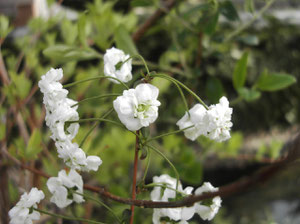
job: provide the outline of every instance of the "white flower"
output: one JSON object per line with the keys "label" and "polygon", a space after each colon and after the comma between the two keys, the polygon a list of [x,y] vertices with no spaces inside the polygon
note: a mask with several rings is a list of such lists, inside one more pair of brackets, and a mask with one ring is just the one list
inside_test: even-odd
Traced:
{"label": "white flower", "polygon": [[91,171],[89,170],[97,171],[99,166],[102,164],[102,160],[97,156],[90,156],[86,157],[86,155],[84,151],[80,148],[79,147],[77,143],[73,143],[69,140],[62,142],[56,142],[55,144],[58,150],[59,157],[63,159],[67,166],[68,166],[73,169],[85,171]]}
{"label": "white flower", "polygon": [[223,96],[219,101],[219,104],[211,105],[207,110],[200,104],[196,104],[193,108],[189,110],[189,113],[186,112],[184,116],[176,123],[179,127],[179,129],[184,129],[191,126],[194,126],[183,131],[187,138],[193,141],[197,139],[201,134],[211,139],[219,142],[227,140],[230,138],[230,129],[232,126],[231,118],[232,112],[232,108],[229,107],[229,103],[226,97]]}
{"label": "white flower", "polygon": [[232,112],[232,108],[229,107],[229,103],[226,97],[223,96],[219,101],[219,103],[215,105],[210,106],[208,112],[207,110],[207,115],[209,122],[208,130],[208,134],[207,136],[211,139],[219,142],[228,140],[230,137],[230,129],[232,126],[231,118]]}
{"label": "white flower", "polygon": [[[164,188],[159,186],[155,187],[151,193],[151,200],[156,201],[169,201],[169,199],[172,199],[176,197],[176,179],[170,177],[170,176],[166,175],[162,175],[158,177],[156,175],[153,179],[153,183],[156,183],[165,186]],[[195,208],[192,206],[193,207],[172,208],[154,209],[153,218],[152,220],[154,224],[159,224],[162,217],[167,217],[172,220],[177,221],[181,221],[178,223],[183,223],[181,224],[187,223],[186,221],[192,218],[195,212]],[[177,191],[184,193],[182,194],[186,195],[190,195],[193,191],[193,187],[187,187],[183,190],[182,186],[179,182]]]}
{"label": "white flower", "polygon": [[160,106],[160,102],[157,99],[159,92],[158,88],[150,84],[140,84],[134,89],[130,89],[124,91],[122,96],[117,97],[117,99],[113,101],[114,108],[118,114],[118,116],[121,121],[126,127],[129,130],[134,131],[138,130],[142,127],[147,127],[157,119],[158,115],[158,106]]}
{"label": "white flower", "polygon": [[67,98],[68,91],[64,89],[62,85],[59,81],[63,77],[63,73],[62,69],[55,69],[51,68],[46,74],[42,76],[38,84],[42,93],[44,94],[43,101],[45,105],[46,109],[46,123],[49,127],[52,133],[51,138],[55,141],[64,141],[68,139],[72,140],[76,135],[78,131],[79,125],[78,123],[71,123],[67,129],[67,134],[65,131],[65,121],[75,121],[79,119],[79,116],[77,112],[77,107],[71,107],[78,102]]}
{"label": "white flower", "polygon": [[[198,213],[201,218],[205,220],[212,220],[216,214],[217,214],[220,207],[221,207],[221,203],[222,201],[220,197],[218,196],[217,196],[212,199],[212,203],[209,206],[201,204],[201,202],[194,204],[196,213]],[[218,188],[213,187],[209,182],[205,182],[202,186],[196,189],[195,192],[196,195],[200,195],[204,193],[205,192],[214,192],[218,190]]]}
{"label": "white flower", "polygon": [[193,141],[197,139],[200,135],[206,135],[207,133],[207,125],[206,114],[206,110],[203,105],[197,103],[194,107],[189,110],[189,113],[186,112],[184,116],[176,123],[179,127],[179,129],[184,129],[191,126],[195,126],[184,130],[185,137]]}
{"label": "white flower", "polygon": [[37,203],[38,203],[45,197],[44,193],[36,188],[32,188],[28,195],[26,192],[21,196],[21,198],[17,204],[9,211],[9,215],[11,219],[10,223],[13,224],[32,224],[32,220],[38,220],[40,217],[40,213],[34,210],[31,209],[33,208],[37,208]]}
{"label": "white flower", "polygon": [[[131,69],[132,71],[132,63],[129,55],[125,55],[125,53],[121,50],[113,47],[110,49],[106,50],[106,52],[104,55],[104,73],[106,76],[110,76],[118,79],[122,81],[123,82],[127,82],[131,80],[132,78]],[[111,79],[110,80],[115,83],[120,84],[117,80]],[[119,68],[117,67],[123,62],[125,63]]]}
{"label": "white flower", "polygon": [[[47,186],[49,190],[53,195],[50,200],[51,202],[55,203],[58,207],[63,208],[67,206],[73,202],[74,201],[78,203],[84,202],[84,200],[82,196],[78,194],[74,193],[77,192],[82,194],[83,192],[83,182],[82,178],[74,169],[70,170],[69,174],[67,175],[65,170],[61,170],[58,175],[58,177],[53,177],[49,178],[47,182]],[[69,189],[75,190],[76,191],[72,193]]]}

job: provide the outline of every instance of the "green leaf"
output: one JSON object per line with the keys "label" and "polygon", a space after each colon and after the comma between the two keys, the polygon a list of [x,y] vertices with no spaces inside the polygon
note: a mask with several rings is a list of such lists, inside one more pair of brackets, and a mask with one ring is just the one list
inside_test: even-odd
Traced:
{"label": "green leaf", "polygon": [[239,96],[240,96],[244,99],[249,102],[252,101],[256,100],[256,99],[260,98],[261,94],[261,92],[254,89],[249,89],[245,87],[244,87],[237,89]]}
{"label": "green leaf", "polygon": [[268,74],[267,72],[263,72],[260,76],[255,86],[261,90],[266,91],[275,91],[280,90],[286,88],[291,85],[298,81],[296,79],[294,76],[287,74],[276,73],[274,74]]}
{"label": "green leaf", "polygon": [[[13,28],[9,26],[9,20],[6,16],[0,15],[0,39],[4,39],[9,33],[12,29]],[[1,44],[1,40],[0,42]]]}
{"label": "green leaf", "polygon": [[30,138],[27,145],[25,153],[25,158],[29,159],[33,159],[36,158],[37,154],[42,151],[41,142],[41,132],[37,129],[35,129],[30,137]]}
{"label": "green leaf", "polygon": [[76,61],[87,60],[92,59],[99,58],[99,54],[94,50],[90,48],[85,48],[83,49],[75,47],[71,47],[66,45],[54,45],[56,46],[51,46],[44,50],[43,53],[45,56],[61,62]]}
{"label": "green leaf", "polygon": [[17,74],[16,73],[11,71],[10,73],[13,83],[15,86],[16,95],[21,99],[25,99],[29,93],[30,89],[31,89],[32,83],[25,75],[25,73]]}
{"label": "green leaf", "polygon": [[150,0],[132,0],[130,3],[131,7],[141,7],[152,6],[153,4],[154,3]]}
{"label": "green leaf", "polygon": [[80,42],[83,46],[87,47],[86,34],[86,17],[85,13],[81,15],[80,16],[78,20],[78,35]]}
{"label": "green leaf", "polygon": [[206,24],[204,28],[204,32],[208,35],[212,35],[216,30],[216,29],[218,22],[219,14],[217,11],[210,19],[208,23]]}
{"label": "green leaf", "polygon": [[206,83],[205,88],[205,93],[208,98],[211,102],[212,103],[217,103],[222,96],[224,95],[224,91],[223,86],[220,80],[216,78],[212,77],[211,79],[210,77]]}
{"label": "green leaf", "polygon": [[116,44],[118,48],[124,50],[126,54],[127,53],[131,55],[137,55],[138,53],[138,52],[134,43],[131,37],[126,29],[123,25],[120,25],[120,27],[119,25],[115,31],[115,38]]}
{"label": "green leaf", "polygon": [[221,14],[225,16],[228,20],[233,21],[238,20],[239,18],[238,12],[237,11],[231,1],[225,1],[220,4],[220,6],[219,10]]}
{"label": "green leaf", "polygon": [[236,90],[244,86],[246,80],[247,72],[247,68],[248,54],[249,53],[245,52],[244,53],[240,59],[237,63],[234,70],[233,77],[233,85]]}
{"label": "green leaf", "polygon": [[255,9],[253,0],[245,0],[244,5],[245,12],[246,11],[252,13],[254,13]]}

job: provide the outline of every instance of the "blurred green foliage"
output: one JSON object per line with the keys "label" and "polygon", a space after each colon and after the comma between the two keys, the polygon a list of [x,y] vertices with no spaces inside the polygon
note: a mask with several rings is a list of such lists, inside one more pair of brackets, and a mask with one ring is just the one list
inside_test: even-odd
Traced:
{"label": "blurred green foliage", "polygon": [[[295,83],[300,73],[297,64],[300,58],[300,50],[297,44],[300,37],[300,32],[292,26],[286,26],[272,18],[268,18],[269,25],[261,31],[251,27],[240,33],[227,42],[223,40],[238,28],[232,25],[240,22],[239,13],[231,1],[185,1],[179,3],[147,31],[139,42],[135,43],[130,36],[146,18],[162,5],[157,1],[133,0],[128,6],[129,10],[125,12],[117,7],[118,1],[105,1],[97,0],[83,4],[77,21],[71,21],[61,15],[45,20],[36,17],[28,23],[28,34],[19,38],[8,37],[1,45],[1,50],[11,82],[9,85],[1,85],[1,93],[6,99],[0,109],[0,116],[3,121],[9,107],[25,101],[37,84],[41,76],[51,68],[62,67],[64,72],[63,84],[104,74],[102,57],[105,50],[114,45],[132,55],[140,53],[148,62],[151,71],[163,71],[170,74],[187,85],[209,105],[217,102],[221,96],[226,95],[230,100],[234,109],[233,117],[234,125],[231,139],[224,143],[215,143],[203,137],[194,142],[187,141],[182,133],[166,137],[156,142],[157,147],[175,164],[184,185],[199,186],[203,181],[205,159],[211,155],[221,158],[233,158],[239,155],[244,143],[245,133],[254,133],[259,130],[268,130],[275,126],[282,127],[299,122],[300,117],[299,104],[300,90]],[[84,174],[84,178],[91,183],[109,187],[111,192],[124,197],[130,197],[132,166],[135,136],[127,131],[101,122],[88,138],[82,148],[88,154],[100,156],[103,162],[97,173]],[[38,91],[20,110],[30,132],[28,143],[14,130],[7,136],[5,122],[0,122],[0,140],[7,138],[8,151],[17,158],[28,163],[40,162],[43,170],[49,174],[56,176],[58,171],[64,167],[57,154],[48,129],[45,125],[40,126],[44,116],[41,93]],[[152,83],[160,89],[159,99],[162,103],[158,120],[150,129],[150,135],[154,136],[177,129],[175,123],[185,112],[184,105],[176,88],[166,80],[154,79]],[[106,79],[82,84],[69,89],[69,97],[78,100],[105,93],[122,93],[122,86],[113,84]],[[81,118],[99,117],[112,107],[112,98],[90,100],[81,104],[78,110]],[[150,168],[145,182],[150,183],[153,176],[167,173],[174,175],[167,162],[152,151]],[[257,149],[256,160],[266,157],[274,159],[278,157],[283,143],[279,141],[275,141],[268,145],[263,144]],[[6,17],[0,15],[0,39],[4,40],[13,28]],[[137,209],[136,223],[150,223],[152,211]],[[145,71],[140,60],[134,60],[134,79],[128,85],[133,86],[137,84],[140,73]],[[81,124],[76,142],[80,142],[93,124]],[[10,180],[9,189],[11,204],[17,199],[17,184]],[[105,217],[113,224],[113,219],[105,212],[95,208],[93,218],[101,220]],[[120,216],[127,206],[108,202]],[[254,14],[255,8],[252,0],[247,0],[244,8]],[[139,178],[141,178],[146,165],[146,160],[140,160]],[[192,96],[185,94],[190,107],[196,103]],[[79,216],[84,214],[83,207],[74,205]],[[230,219],[220,218],[214,223],[231,223]],[[118,119],[114,112],[109,119]],[[149,193],[140,193],[145,198],[149,197]],[[220,24],[220,18],[226,21]],[[142,14],[138,14],[138,10],[142,10]]]}

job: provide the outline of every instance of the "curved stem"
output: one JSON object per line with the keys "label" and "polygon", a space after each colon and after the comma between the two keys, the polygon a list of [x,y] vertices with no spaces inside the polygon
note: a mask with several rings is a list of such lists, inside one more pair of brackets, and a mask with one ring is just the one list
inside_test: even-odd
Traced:
{"label": "curved stem", "polygon": [[178,83],[174,81],[171,79],[170,80],[170,76],[166,76],[162,77],[154,75],[151,76],[154,76],[165,79],[173,83],[177,88],[180,94],[182,99],[187,112],[189,111],[188,105],[183,92],[181,88],[178,84]]}
{"label": "curved stem", "polygon": [[69,121],[65,122],[68,124],[77,123],[81,123],[93,121],[102,121],[106,122],[111,123],[124,128],[124,126],[120,123],[107,119],[101,118],[88,118],[86,119],[81,119],[74,121]]}
{"label": "curved stem", "polygon": [[163,74],[155,74],[150,76],[154,77],[167,78],[168,78],[174,82],[176,82],[177,83],[187,91],[196,98],[199,102],[201,104],[208,110],[209,109],[207,105],[201,100],[201,98],[185,85],[181,82],[177,80],[170,76]]}
{"label": "curved stem", "polygon": [[38,209],[39,208],[32,208],[35,210],[41,213],[49,215],[55,217],[68,220],[82,221],[83,222],[95,224],[104,224],[106,223],[90,220],[82,218],[79,218],[67,216],[53,213]]}
{"label": "curved stem", "polygon": [[99,95],[91,97],[86,98],[80,101],[73,105],[71,106],[74,107],[78,105],[89,100],[96,99],[98,99],[107,97],[120,96],[120,94],[101,94],[103,95]]}
{"label": "curved stem", "polygon": [[147,148],[147,152],[148,156],[147,154],[148,159],[147,157],[147,162],[143,177],[141,181],[144,185],[145,181],[148,171],[150,165],[151,155],[151,150],[150,152]]}
{"label": "curved stem", "polygon": [[178,188],[179,182],[180,176],[179,178],[179,174],[176,168],[173,164],[161,151],[150,145],[145,145],[147,146],[158,154],[166,160],[169,164],[175,173],[176,177],[176,191]]}
{"label": "curved stem", "polygon": [[[84,143],[85,142],[87,138],[97,126],[100,121],[96,121],[95,123],[86,134],[82,140],[79,146],[80,149]],[[109,111],[104,114],[101,118],[103,119],[107,117],[111,112],[113,112],[114,109],[112,107]]]}
{"label": "curved stem", "polygon": [[108,79],[112,79],[117,81],[121,84],[127,89],[129,89],[129,88],[125,83],[118,79],[114,77],[110,76],[96,76],[98,77],[94,77],[82,80],[77,81],[67,84],[63,85],[64,88],[72,87],[72,86],[82,83],[95,80],[104,78]]}
{"label": "curved stem", "polygon": [[103,202],[94,198],[95,197],[88,196],[87,194],[83,194],[75,191],[73,191],[73,193],[83,196],[85,198],[95,202],[106,208],[116,219],[119,222],[117,223],[121,223],[121,221],[117,215],[116,215],[112,209]]}
{"label": "curved stem", "polygon": [[154,137],[146,140],[143,144],[146,144],[151,141],[156,140],[163,137],[170,135],[176,134],[184,131],[190,128],[194,127],[194,125],[187,127],[183,129],[178,130],[171,132],[167,133],[157,136]]}

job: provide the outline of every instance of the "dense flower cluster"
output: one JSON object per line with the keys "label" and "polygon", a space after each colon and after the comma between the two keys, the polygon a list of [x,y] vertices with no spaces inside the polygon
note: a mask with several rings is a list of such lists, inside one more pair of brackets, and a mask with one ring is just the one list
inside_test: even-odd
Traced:
{"label": "dense flower cluster", "polygon": [[21,197],[18,203],[9,211],[9,215],[11,219],[9,224],[32,224],[32,220],[38,220],[40,217],[40,213],[34,210],[33,209],[33,208],[37,208],[37,203],[39,203],[45,197],[44,193],[36,188],[32,188],[29,194],[25,192]]}
{"label": "dense flower cluster", "polygon": [[39,85],[41,91],[44,95],[43,99],[46,109],[46,115],[45,120],[52,133],[51,139],[53,139],[58,150],[59,157],[63,159],[67,165],[73,169],[88,171],[92,170],[96,171],[102,162],[100,158],[96,156],[86,156],[84,152],[77,144],[72,142],[78,131],[79,127],[79,123],[71,123],[67,128],[65,124],[68,121],[76,121],[80,118],[77,112],[77,106],[73,106],[78,102],[67,98],[68,92],[59,81],[63,78],[63,73],[62,69],[52,69],[42,76]]}
{"label": "dense flower cluster", "polygon": [[[213,140],[220,142],[228,140],[230,137],[230,129],[232,126],[231,118],[232,112],[232,108],[229,107],[229,103],[226,97],[223,96],[219,101],[219,103],[215,105],[211,105],[207,111],[201,104],[197,104],[186,113],[177,123],[180,129],[189,128],[185,130],[184,129],[184,133],[187,138],[193,141],[197,139],[201,135],[206,136]],[[191,126],[194,127],[187,128]]]}
{"label": "dense flower cluster", "polygon": [[[132,78],[131,69],[132,71],[132,60],[131,60],[129,55],[125,55],[125,53],[121,50],[113,47],[110,49],[106,50],[106,52],[104,55],[104,73],[106,76],[110,76],[118,79],[123,82],[127,82],[131,80]],[[120,84],[117,80],[111,79],[110,80],[115,83]]]}
{"label": "dense flower cluster", "polygon": [[[161,220],[168,221],[175,221],[181,224],[187,224],[187,221],[193,217],[195,213],[199,214],[202,219],[207,220],[211,220],[217,213],[221,205],[221,197],[215,197],[212,201],[209,206],[201,204],[201,202],[195,203],[194,206],[189,207],[171,208],[154,209],[153,218],[152,220],[154,224],[160,224]],[[176,197],[176,192],[180,193],[184,196],[192,195],[193,187],[186,187],[184,190],[180,182],[176,190],[176,179],[172,178],[168,175],[165,174],[158,177],[156,175],[153,179],[153,183],[160,185],[155,187],[151,193],[151,199],[154,201],[164,201],[166,202]],[[199,195],[205,192],[213,192],[218,190],[218,188],[214,188],[210,183],[206,182],[200,187],[196,189],[194,193],[197,195]]]}
{"label": "dense flower cluster", "polygon": [[[79,203],[84,202],[82,195],[76,194],[76,192],[82,194],[83,192],[83,181],[81,176],[74,170],[70,170],[69,174],[67,174],[65,170],[61,170],[58,175],[58,177],[53,177],[49,178],[47,182],[47,186],[49,190],[53,195],[50,200],[51,202],[55,203],[58,207],[63,208],[67,206],[73,202],[73,201]],[[76,191],[74,192],[70,192],[70,188],[72,191]]]}
{"label": "dense flower cluster", "polygon": [[114,108],[118,114],[118,116],[121,121],[126,127],[129,130],[134,131],[138,130],[143,127],[147,127],[157,119],[158,115],[158,106],[160,106],[160,102],[157,99],[159,92],[158,88],[150,84],[144,83],[145,84],[140,84],[134,89],[125,90],[122,96],[117,97],[117,99],[113,101]]}

